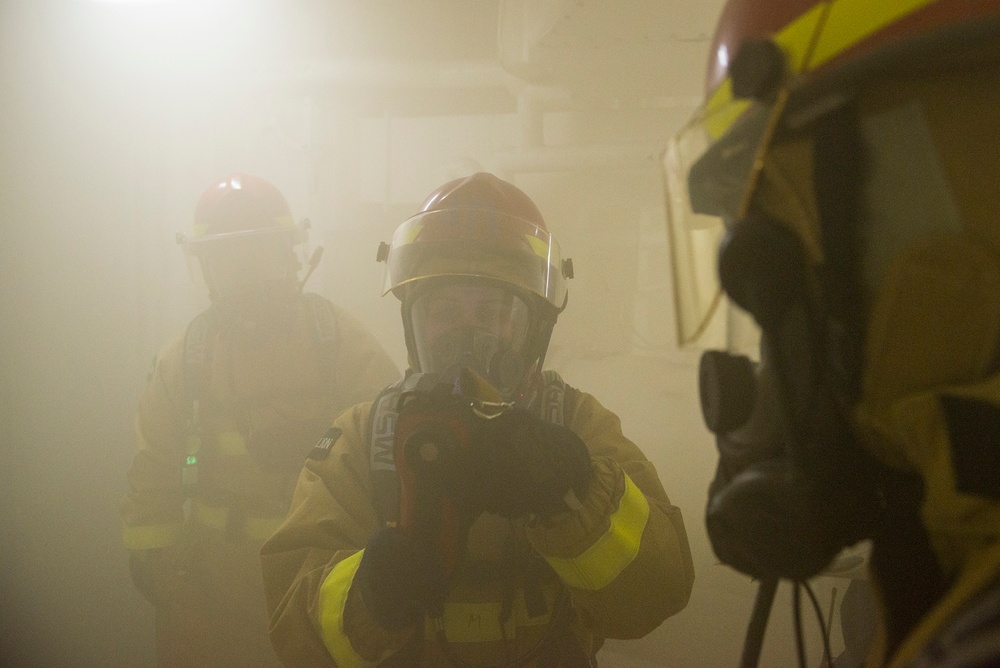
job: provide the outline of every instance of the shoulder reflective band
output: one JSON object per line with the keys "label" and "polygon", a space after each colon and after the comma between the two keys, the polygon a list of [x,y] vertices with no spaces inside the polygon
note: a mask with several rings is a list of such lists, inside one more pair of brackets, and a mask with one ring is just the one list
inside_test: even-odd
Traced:
{"label": "shoulder reflective band", "polygon": [[323,641],[338,666],[343,668],[366,667],[377,665],[363,659],[354,649],[344,631],[343,624],[343,616],[350,587],[361,561],[363,549],[336,564],[321,585],[319,600],[320,627]]}
{"label": "shoulder reflective band", "polygon": [[546,557],[547,561],[557,573],[562,581],[572,587],[588,590],[600,590],[609,584],[633,561],[639,550],[641,539],[649,514],[649,507],[646,498],[629,477],[625,474],[625,489],[616,511],[611,515],[609,528],[596,542],[577,557],[570,559]]}
{"label": "shoulder reflective band", "polygon": [[868,0],[839,0],[829,3],[830,8],[820,34],[816,36],[816,43],[808,67],[815,68],[862,42],[879,31],[892,25],[932,3],[935,0],[895,0],[891,2],[872,2]]}

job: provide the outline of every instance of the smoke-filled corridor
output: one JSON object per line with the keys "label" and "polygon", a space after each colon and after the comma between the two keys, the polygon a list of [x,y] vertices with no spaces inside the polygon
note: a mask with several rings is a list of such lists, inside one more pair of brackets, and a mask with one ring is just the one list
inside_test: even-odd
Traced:
{"label": "smoke-filled corridor", "polygon": [[[757,588],[749,578],[717,563],[706,537],[702,515],[717,456],[699,408],[697,369],[701,348],[678,347],[662,153],[701,101],[709,44],[721,2],[588,2],[484,0],[233,2],[12,1],[0,5],[0,435],[0,496],[2,500],[0,576],[0,664],[7,666],[154,666],[153,609],[131,586],[119,511],[133,454],[135,408],[155,353],[208,304],[204,289],[193,281],[175,236],[190,231],[196,199],[210,182],[234,170],[259,175],[281,188],[297,220],[309,220],[309,245],[325,251],[307,286],[353,314],[371,330],[401,370],[408,363],[397,300],[383,296],[377,249],[439,183],[478,171],[492,172],[531,195],[576,271],[545,362],[619,415],[625,432],[654,463],[670,499],[683,513],[694,559],[695,583],[689,605],[642,640],[609,640],[598,656],[602,666],[736,666]],[[795,654],[790,597],[782,587],[768,628],[762,665],[792,665]],[[822,576],[813,583],[838,650],[842,645],[835,607],[849,580]],[[811,662],[821,661],[820,633],[811,608],[805,619]]]}

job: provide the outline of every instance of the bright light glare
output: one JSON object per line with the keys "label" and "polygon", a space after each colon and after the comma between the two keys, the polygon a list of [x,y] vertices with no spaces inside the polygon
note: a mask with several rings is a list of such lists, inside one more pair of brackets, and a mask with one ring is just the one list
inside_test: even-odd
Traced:
{"label": "bright light glare", "polygon": [[728,68],[729,62],[729,57],[728,50],[725,44],[720,44],[717,51],[716,58],[717,56],[717,61],[722,70],[724,71]]}
{"label": "bright light glare", "polygon": [[97,26],[99,43],[109,57],[129,68],[141,72],[144,78],[167,82],[209,80],[240,70],[250,70],[254,63],[267,56],[267,47],[275,41],[267,38],[268,23],[258,3],[229,0],[90,0],[93,7],[101,6],[101,14]]}

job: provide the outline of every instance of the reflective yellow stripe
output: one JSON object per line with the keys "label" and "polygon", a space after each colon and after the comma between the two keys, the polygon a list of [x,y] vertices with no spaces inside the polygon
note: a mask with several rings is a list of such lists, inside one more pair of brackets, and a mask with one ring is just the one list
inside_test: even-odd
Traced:
{"label": "reflective yellow stripe", "polygon": [[703,122],[704,130],[710,139],[715,140],[721,137],[729,128],[750,106],[750,101],[744,99],[734,100],[732,94],[731,79],[727,78],[713,93],[707,104]]}
{"label": "reflective yellow stripe", "polygon": [[540,239],[536,237],[528,235],[525,235],[525,239],[536,256],[544,259],[550,256],[549,244],[547,240]]}
{"label": "reflective yellow stripe", "polygon": [[813,55],[807,66],[814,69],[883,28],[922,8],[936,0],[893,0],[893,2],[874,2],[870,0],[836,0],[830,4],[830,12],[824,24]]}
{"label": "reflective yellow stripe", "polygon": [[320,628],[323,641],[337,665],[343,668],[375,666],[356,653],[343,629],[343,616],[351,584],[361,561],[363,551],[359,551],[353,555],[337,563],[325,579],[320,588],[319,602]]}
{"label": "reflective yellow stripe", "polygon": [[[826,3],[815,6],[776,33],[773,37],[774,42],[781,47],[786,56],[786,62],[791,72],[798,73],[802,71],[808,57],[808,50],[811,45],[821,17],[826,8]],[[731,78],[727,77],[709,97],[706,106],[704,126],[710,139],[719,139],[747,109],[752,104],[750,100],[733,98]],[[728,54],[732,59],[737,54]]]}
{"label": "reflective yellow stripe", "polygon": [[[226,530],[229,519],[230,508],[223,506],[210,506],[196,500],[193,505],[192,514],[196,522],[203,526],[220,531]],[[283,521],[283,517],[261,517],[249,516],[244,519],[241,529],[241,534],[251,539],[263,541],[270,537],[277,529]]]}
{"label": "reflective yellow stripe", "polygon": [[398,245],[400,246],[413,243],[423,229],[424,225],[421,221],[415,221],[412,225],[402,230],[405,234],[400,241]]}
{"label": "reflective yellow stripe", "polygon": [[[557,592],[554,587],[547,587],[542,593],[547,604],[545,613],[532,618],[528,612],[523,590],[518,589],[510,616],[505,623],[501,622],[500,617],[502,606],[501,602],[475,603],[445,602],[443,610],[442,619],[445,636],[450,643],[498,642],[506,639],[511,640],[517,637],[517,628],[544,626],[549,623]],[[425,638],[432,641],[437,637],[433,619],[428,618],[425,622]]]}
{"label": "reflective yellow stripe", "polygon": [[595,543],[576,558],[568,559],[545,557],[565,584],[579,589],[600,590],[609,584],[633,561],[639,550],[641,539],[649,514],[649,507],[646,498],[626,474],[624,491],[617,510],[612,514],[609,529]]}
{"label": "reflective yellow stripe", "polygon": [[123,526],[123,542],[126,548],[132,550],[145,550],[166,547],[177,543],[181,530],[181,523],[141,526]]}
{"label": "reflective yellow stripe", "polygon": [[[936,0],[896,0],[892,2],[873,2],[869,0],[835,0],[816,5],[776,32],[772,38],[786,54],[789,71],[798,74],[818,67],[882,29]],[[750,105],[750,100],[734,100],[731,87],[731,80],[728,76],[706,100],[703,124],[706,133],[713,140],[722,136]],[[732,58],[737,54],[728,54]]]}
{"label": "reflective yellow stripe", "polygon": [[[558,592],[553,586],[542,590],[546,603],[546,613],[531,618],[522,589],[517,591],[510,617],[504,625],[500,622],[501,602],[477,603],[445,602],[442,618],[446,640],[455,643],[493,642],[516,638],[517,628],[546,626],[549,622]],[[326,647],[339,666],[348,667],[377,665],[367,661],[357,654],[343,630],[343,616],[349,591],[363,555],[362,550],[338,563],[327,576],[320,588],[319,607],[321,636]],[[433,618],[425,618],[425,637],[429,640],[437,639]]]}
{"label": "reflective yellow stripe", "polygon": [[784,27],[773,36],[774,42],[780,46],[786,57],[786,65],[791,73],[799,73],[816,60],[811,55],[818,28],[825,30],[826,23],[820,23],[829,6],[827,2],[815,6]]}

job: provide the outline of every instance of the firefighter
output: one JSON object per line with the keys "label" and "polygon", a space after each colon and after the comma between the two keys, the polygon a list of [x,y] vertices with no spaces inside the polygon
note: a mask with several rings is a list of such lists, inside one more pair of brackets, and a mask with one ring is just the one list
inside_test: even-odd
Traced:
{"label": "firefighter", "polygon": [[[721,460],[709,493],[707,528],[716,554],[725,562],[764,581],[804,581],[822,571],[841,548],[870,538],[869,576],[878,612],[869,666],[991,666],[1000,664],[1000,216],[1000,3],[921,0],[901,3],[809,2],[731,0],[721,14],[710,58],[706,104],[666,153],[676,205],[671,223],[683,250],[717,229],[722,242],[713,257],[721,286],[733,304],[733,350],[706,352],[701,361],[701,388],[707,421],[716,434]],[[693,283],[680,282],[684,332],[695,333],[705,321]],[[701,276],[693,253],[690,277]]]}
{"label": "firefighter", "polygon": [[[567,298],[566,279],[573,274],[531,199],[515,186],[485,172],[446,183],[428,197],[418,214],[401,224],[379,255],[386,263],[386,289],[399,298],[409,359],[408,375],[401,383],[342,415],[306,463],[288,519],[262,549],[263,572],[272,616],[271,639],[279,654],[288,665],[591,666],[604,638],[639,638],[686,605],[693,582],[692,562],[680,510],[671,505],[651,463],[621,432],[619,419],[592,396],[565,384],[555,372],[541,370],[550,334]],[[434,428],[454,429],[452,447],[441,447],[439,478],[413,472],[399,448],[411,441],[399,435],[421,417],[406,401],[426,378],[455,379],[454,369],[463,369],[487,387],[474,415],[468,407],[457,428],[444,418]],[[420,495],[435,490],[447,501],[441,524],[420,524]],[[437,543],[413,527],[436,526]],[[449,440],[438,433],[432,445]]]}
{"label": "firefighter", "polygon": [[279,665],[267,638],[267,619],[258,556],[262,541],[275,530],[288,509],[297,475],[312,445],[339,412],[397,379],[400,372],[371,333],[356,319],[317,294],[303,292],[302,263],[295,250],[305,243],[306,223],[295,224],[285,198],[271,183],[249,174],[234,173],[213,183],[196,203],[193,235],[179,238],[208,288],[211,305],[159,353],[140,399],[136,423],[137,451],[128,475],[129,490],[121,508],[135,587],[155,606],[158,666],[256,666]]}

